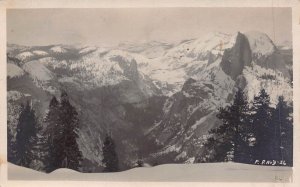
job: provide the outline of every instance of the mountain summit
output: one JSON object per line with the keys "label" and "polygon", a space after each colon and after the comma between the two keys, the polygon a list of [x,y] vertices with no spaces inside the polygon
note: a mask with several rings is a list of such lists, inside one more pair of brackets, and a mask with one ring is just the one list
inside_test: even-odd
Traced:
{"label": "mountain summit", "polygon": [[291,50],[278,48],[266,34],[254,31],[245,33],[237,32],[236,34],[212,33],[202,38],[185,40],[176,44],[170,44],[159,42],[152,42],[139,44],[125,43],[113,48],[108,48],[92,46],[69,46],[61,45],[39,46],[28,46],[8,45],[7,61],[8,101],[8,130],[15,141],[16,127],[16,122],[20,113],[21,104],[28,100],[32,100],[32,106],[36,109],[39,122],[42,123],[52,96],[59,96],[62,90],[68,91],[70,103],[78,109],[79,126],[77,142],[83,156],[82,171],[96,172],[102,169],[102,150],[104,138],[108,132],[113,135],[120,162],[120,170],[132,168],[140,158],[153,165],[158,161],[162,163],[191,163],[195,161],[195,156],[201,154],[201,148],[210,130],[221,123],[216,114],[218,108],[231,104],[236,90],[242,88],[251,102],[260,89],[264,88],[270,96],[271,103],[275,106],[278,96],[284,95],[290,104],[292,103],[292,65]]}

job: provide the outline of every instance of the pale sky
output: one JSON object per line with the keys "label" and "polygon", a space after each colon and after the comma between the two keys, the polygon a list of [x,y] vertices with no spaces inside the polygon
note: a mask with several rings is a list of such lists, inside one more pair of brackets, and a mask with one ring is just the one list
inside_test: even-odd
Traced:
{"label": "pale sky", "polygon": [[[256,30],[266,33],[275,43],[279,43],[292,40],[292,21],[291,8],[274,8],[272,18],[272,8],[125,8],[119,9],[114,9],[11,9],[7,11],[7,35],[8,43],[27,45],[71,44],[78,43],[93,45],[115,45],[121,42],[127,41],[136,42],[146,42],[152,40],[171,42],[176,42],[181,40],[200,37],[210,32],[214,32],[218,31],[226,33],[244,32]],[[274,36],[273,27],[275,32],[275,39]]]}

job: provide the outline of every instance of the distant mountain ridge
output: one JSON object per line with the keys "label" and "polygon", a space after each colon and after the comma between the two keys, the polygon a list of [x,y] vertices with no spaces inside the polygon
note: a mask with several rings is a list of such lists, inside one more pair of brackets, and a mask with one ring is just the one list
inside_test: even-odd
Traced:
{"label": "distant mountain ridge", "polygon": [[65,90],[69,93],[72,104],[78,109],[81,122],[78,143],[84,157],[84,169],[92,165],[97,165],[95,171],[102,167],[102,157],[101,152],[103,136],[110,129],[116,141],[122,169],[131,168],[139,157],[143,157],[149,164],[180,162],[192,163],[196,155],[201,154],[201,147],[210,129],[221,124],[216,117],[217,109],[230,103],[237,88],[242,88],[251,101],[262,87],[270,94],[271,102],[275,103],[279,95],[283,95],[292,104],[292,51],[283,50],[276,46],[266,34],[258,32],[237,33],[232,35],[216,32],[199,39],[187,40],[177,44],[169,44],[161,42],[154,42],[139,44],[125,43],[113,48],[90,46],[51,45],[47,46],[21,46],[9,44],[7,52],[8,106],[8,127],[10,132],[15,133],[15,122],[18,116],[20,104],[28,99],[32,99],[41,121],[46,112],[51,96],[60,94],[61,90]]}

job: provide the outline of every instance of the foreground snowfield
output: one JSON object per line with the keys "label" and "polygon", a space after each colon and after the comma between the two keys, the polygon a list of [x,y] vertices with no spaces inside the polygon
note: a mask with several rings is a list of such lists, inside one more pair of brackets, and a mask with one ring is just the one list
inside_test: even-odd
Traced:
{"label": "foreground snowfield", "polygon": [[138,168],[116,173],[81,173],[67,169],[60,169],[48,174],[43,173],[30,169],[14,165],[9,163],[8,166],[8,180],[54,180],[99,181],[167,181],[169,182],[174,181],[189,182],[187,181],[196,182],[292,182],[292,168],[286,167],[262,166],[249,165],[234,163],[214,163],[192,164],[169,164],[157,166],[156,167]]}

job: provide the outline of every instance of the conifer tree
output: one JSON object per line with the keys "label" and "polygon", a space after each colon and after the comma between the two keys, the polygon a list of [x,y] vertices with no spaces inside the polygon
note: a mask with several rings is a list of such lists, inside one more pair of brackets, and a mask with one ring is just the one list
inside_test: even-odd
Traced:
{"label": "conifer tree", "polygon": [[79,149],[76,139],[78,138],[79,122],[78,114],[76,110],[71,104],[69,101],[69,98],[66,92],[62,92],[61,97],[61,101],[59,109],[59,125],[60,125],[62,129],[59,133],[63,133],[55,138],[57,142],[55,143],[57,154],[58,154],[55,162],[59,163],[60,167],[70,168],[71,169],[78,170],[80,166],[80,164],[82,160],[82,155],[80,150]]}
{"label": "conifer tree", "polygon": [[214,162],[231,161],[247,163],[250,162],[251,158],[250,149],[248,139],[250,135],[249,120],[249,110],[248,103],[243,91],[240,89],[236,92],[234,100],[232,105],[224,108],[219,109],[218,118],[222,120],[222,124],[217,128],[210,131],[210,136],[205,144],[206,154],[201,160],[207,162]]}
{"label": "conifer tree", "polygon": [[257,96],[254,97],[253,105],[252,110],[252,117],[251,115],[252,120],[254,137],[255,137],[255,144],[253,152],[254,156],[255,159],[260,160],[272,160],[272,140],[273,142],[272,135],[274,130],[271,125],[270,121],[271,121],[272,110],[273,110],[270,106],[270,98],[266,91],[262,89]]}
{"label": "conifer tree", "polygon": [[104,170],[102,171],[107,172],[115,172],[119,170],[118,165],[118,159],[117,154],[115,150],[115,145],[113,139],[108,135],[106,135],[106,137],[104,141],[103,150],[103,158],[102,162],[105,166]]}
{"label": "conifer tree", "polygon": [[22,166],[29,167],[34,157],[33,154],[32,150],[34,143],[36,139],[37,127],[37,120],[35,115],[35,111],[34,111],[29,103],[29,101],[27,101],[26,105],[21,107],[21,112],[19,117],[17,126],[16,143],[16,162],[17,164]]}
{"label": "conifer tree", "polygon": [[272,159],[280,161],[285,161],[287,165],[292,166],[293,164],[293,132],[292,117],[290,116],[292,113],[292,108],[288,105],[283,96],[278,97],[278,102],[275,109],[272,114],[272,118],[271,123],[272,131],[273,133],[270,140],[272,148],[271,151]]}
{"label": "conifer tree", "polygon": [[46,125],[45,130],[43,134],[44,139],[44,143],[47,150],[47,154],[45,156],[46,166],[45,168],[46,172],[50,172],[60,167],[60,163],[58,155],[64,154],[58,151],[62,151],[62,149],[58,149],[58,145],[61,143],[57,140],[60,140],[62,135],[63,129],[59,122],[59,103],[55,96],[53,96],[49,104],[49,109],[44,119],[45,127]]}
{"label": "conifer tree", "polygon": [[29,167],[39,171],[44,170],[47,165],[48,161],[46,157],[46,156],[48,153],[48,149],[46,143],[46,136],[45,138],[43,134],[43,130],[44,130],[42,125],[38,123],[36,129],[36,138],[35,138],[33,143],[32,148],[33,159]]}

